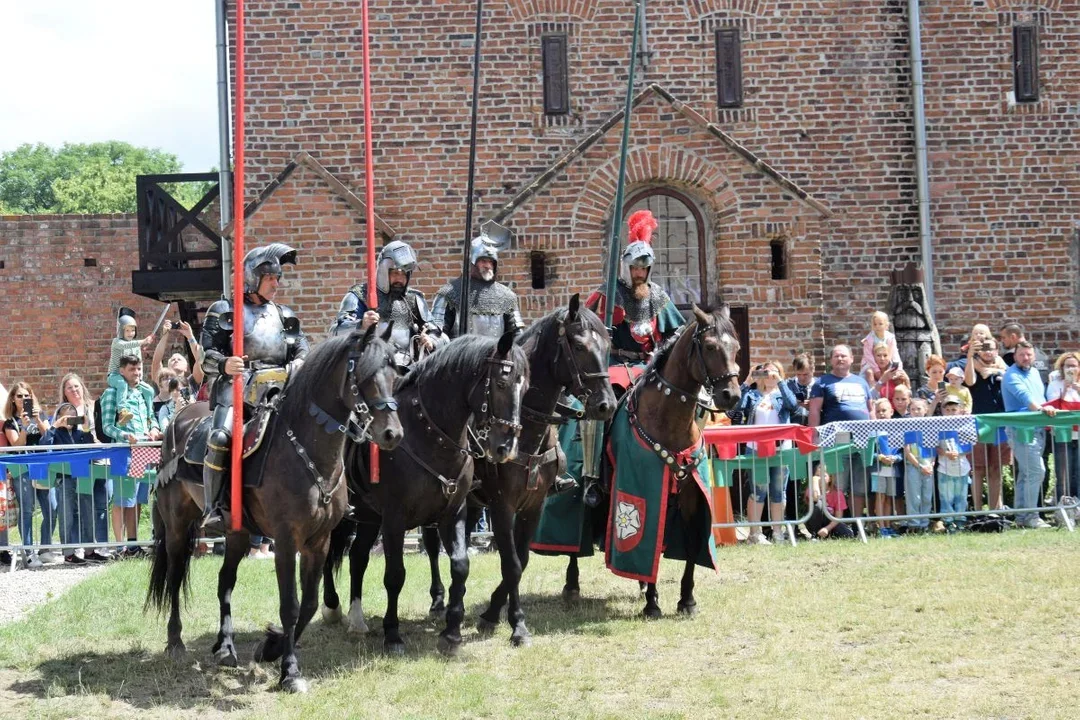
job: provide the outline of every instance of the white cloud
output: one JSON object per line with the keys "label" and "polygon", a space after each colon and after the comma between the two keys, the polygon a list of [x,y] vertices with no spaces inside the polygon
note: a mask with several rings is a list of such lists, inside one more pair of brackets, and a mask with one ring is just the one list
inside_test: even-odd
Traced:
{"label": "white cloud", "polygon": [[189,173],[205,171],[218,164],[217,128],[216,47],[213,0],[0,0],[0,67],[5,68],[5,80],[0,89],[0,150],[9,150],[21,144],[41,142],[55,146],[68,142],[119,140],[176,153]]}

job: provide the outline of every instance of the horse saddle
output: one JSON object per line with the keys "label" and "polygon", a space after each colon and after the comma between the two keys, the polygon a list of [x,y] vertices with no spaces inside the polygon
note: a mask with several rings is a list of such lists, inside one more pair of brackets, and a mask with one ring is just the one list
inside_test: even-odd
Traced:
{"label": "horse saddle", "polygon": [[[246,460],[259,449],[264,439],[274,412],[270,405],[259,405],[254,408],[252,416],[244,425],[243,434],[242,457]],[[186,463],[201,466],[204,461],[208,439],[211,430],[212,414],[202,419],[190,434],[184,448],[183,456]],[[261,473],[244,472],[244,486],[256,486],[261,478]]]}

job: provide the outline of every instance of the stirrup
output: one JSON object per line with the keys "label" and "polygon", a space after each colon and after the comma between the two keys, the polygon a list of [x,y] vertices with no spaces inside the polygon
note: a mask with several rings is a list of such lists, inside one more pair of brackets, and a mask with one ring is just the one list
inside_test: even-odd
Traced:
{"label": "stirrup", "polygon": [[549,488],[547,494],[549,497],[566,493],[575,490],[578,486],[577,481],[571,476],[564,474],[557,476],[552,484]]}
{"label": "stirrup", "polygon": [[219,506],[214,506],[204,514],[200,527],[204,529],[220,530],[224,530],[224,518],[222,510]]}
{"label": "stirrup", "polygon": [[591,482],[586,485],[583,495],[583,503],[586,507],[593,508],[599,507],[603,500],[603,493],[597,482]]}

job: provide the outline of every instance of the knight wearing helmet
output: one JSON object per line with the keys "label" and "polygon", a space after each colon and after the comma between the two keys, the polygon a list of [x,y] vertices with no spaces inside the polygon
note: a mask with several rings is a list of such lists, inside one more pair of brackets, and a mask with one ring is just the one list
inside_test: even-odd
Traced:
{"label": "knight wearing helmet", "polygon": [[421,292],[410,287],[411,277],[418,264],[417,256],[411,246],[402,241],[395,240],[384,246],[379,255],[376,276],[377,307],[371,310],[366,301],[368,288],[366,283],[354,285],[342,299],[335,323],[331,330],[332,335],[348,332],[358,324],[364,329],[375,323],[379,324],[378,330],[381,334],[389,323],[393,323],[390,340],[396,349],[395,362],[399,370],[405,370],[416,360],[448,341],[434,322]]}
{"label": "knight wearing helmet", "polygon": [[[504,333],[523,329],[524,325],[519,309],[517,295],[510,288],[496,280],[498,269],[498,247],[509,239],[509,231],[493,222],[488,222],[482,228],[481,235],[472,241],[470,256],[470,275],[468,309],[470,333],[495,338],[501,337]],[[456,278],[441,289],[433,300],[432,319],[449,337],[456,337],[458,315],[461,304],[461,278]]]}
{"label": "knight wearing helmet", "polygon": [[283,388],[290,374],[301,365],[308,352],[308,342],[292,309],[274,302],[282,275],[282,265],[296,264],[297,251],[281,242],[249,250],[244,259],[244,293],[242,305],[242,324],[244,335],[244,357],[233,356],[233,331],[237,322],[231,301],[223,299],[212,304],[206,312],[200,342],[204,349],[203,368],[210,386],[212,424],[207,444],[203,472],[205,505],[203,527],[221,526],[220,493],[230,445],[233,413],[232,378],[239,376],[244,387],[244,405],[252,407],[270,399]]}
{"label": "knight wearing helmet", "polygon": [[[651,211],[642,210],[632,214],[628,221],[629,228],[628,245],[621,258],[619,278],[616,283],[615,305],[612,316],[613,330],[611,349],[611,364],[637,364],[647,362],[654,351],[682,325],[683,318],[663,288],[649,279],[655,255],[651,242],[653,231],[659,226]],[[606,299],[602,288],[590,296],[586,304],[603,317]]]}

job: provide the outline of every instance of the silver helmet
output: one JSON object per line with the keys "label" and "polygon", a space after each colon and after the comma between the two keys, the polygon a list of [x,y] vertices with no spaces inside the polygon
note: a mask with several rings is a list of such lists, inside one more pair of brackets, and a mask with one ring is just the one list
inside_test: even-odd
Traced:
{"label": "silver helmet", "polygon": [[252,249],[245,256],[243,265],[244,271],[244,294],[257,292],[261,277],[265,275],[274,274],[280,278],[282,274],[282,265],[290,264],[295,265],[298,251],[282,243],[272,243],[269,245]]}
{"label": "silver helmet", "polygon": [[659,225],[650,210],[641,210],[632,214],[628,220],[629,231],[628,244],[621,258],[620,269],[620,278],[628,285],[632,285],[630,271],[631,267],[651,268],[655,260],[655,253],[651,243],[652,233]]}
{"label": "silver helmet", "polygon": [[481,234],[472,240],[470,252],[470,264],[475,265],[480,259],[487,258],[493,262],[496,275],[498,271],[498,251],[508,246],[510,241],[511,233],[509,229],[493,221],[487,221],[481,225]]}
{"label": "silver helmet", "polygon": [[123,331],[125,327],[129,326],[136,327],[137,325],[134,315],[134,311],[126,307],[122,307],[118,309],[116,325],[116,337],[120,339],[124,339]]}
{"label": "silver helmet", "polygon": [[387,294],[390,289],[388,272],[393,269],[405,272],[407,279],[406,286],[411,279],[411,273],[416,269],[418,262],[417,257],[412,247],[403,241],[395,240],[384,246],[379,255],[376,276],[376,285],[379,291]]}

